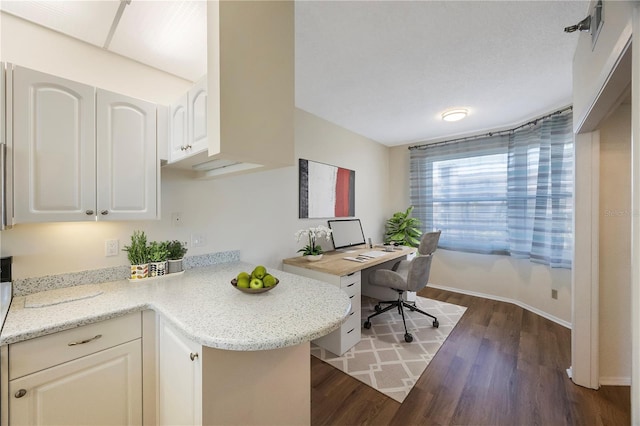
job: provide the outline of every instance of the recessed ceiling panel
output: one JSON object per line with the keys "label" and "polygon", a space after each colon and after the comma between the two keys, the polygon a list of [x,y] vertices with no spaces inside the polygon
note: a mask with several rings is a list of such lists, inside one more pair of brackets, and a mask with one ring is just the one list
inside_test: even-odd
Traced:
{"label": "recessed ceiling panel", "polygon": [[206,74],[207,59],[206,42],[206,1],[149,1],[133,0],[125,9],[112,40],[109,50],[187,79],[194,81]]}
{"label": "recessed ceiling panel", "polygon": [[0,7],[3,11],[40,25],[92,44],[102,47],[109,31],[120,2],[115,0],[86,1],[82,0],[62,1],[29,1],[25,0],[11,1],[1,0]]}

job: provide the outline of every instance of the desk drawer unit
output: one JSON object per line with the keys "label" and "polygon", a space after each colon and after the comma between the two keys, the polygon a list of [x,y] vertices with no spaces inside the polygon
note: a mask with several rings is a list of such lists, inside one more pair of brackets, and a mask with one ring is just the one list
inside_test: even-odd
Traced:
{"label": "desk drawer unit", "polygon": [[352,274],[340,277],[340,286],[347,294],[351,300],[351,309],[348,317],[341,327],[333,332],[314,341],[314,343],[328,350],[337,355],[341,355],[360,341],[361,337],[361,281],[360,283],[361,276],[360,271]]}

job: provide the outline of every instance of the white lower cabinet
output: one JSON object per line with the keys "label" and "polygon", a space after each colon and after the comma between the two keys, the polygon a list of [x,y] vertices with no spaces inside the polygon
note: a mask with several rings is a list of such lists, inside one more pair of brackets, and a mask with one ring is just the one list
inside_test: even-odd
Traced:
{"label": "white lower cabinet", "polygon": [[138,313],[34,339],[9,346],[9,425],[142,425],[142,371],[140,314]]}
{"label": "white lower cabinet", "polygon": [[202,425],[202,389],[201,346],[187,339],[172,327],[164,319],[159,319],[159,369],[158,380],[159,402],[159,425]]}

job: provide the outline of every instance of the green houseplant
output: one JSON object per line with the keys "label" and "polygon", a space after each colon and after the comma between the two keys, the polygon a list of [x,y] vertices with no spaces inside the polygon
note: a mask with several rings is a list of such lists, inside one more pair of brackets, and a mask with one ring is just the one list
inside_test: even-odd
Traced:
{"label": "green houseplant", "polygon": [[131,237],[131,244],[124,246],[123,251],[127,252],[128,259],[131,265],[131,279],[138,279],[147,278],[148,274],[148,253],[147,238],[145,232],[143,231],[134,230],[134,231]]}
{"label": "green houseplant", "polygon": [[167,270],[166,263],[169,253],[167,246],[168,246],[168,242],[161,242],[153,241],[149,244],[148,249],[149,271],[149,276],[153,277],[165,275]]}
{"label": "green houseplant", "polygon": [[167,248],[169,253],[168,258],[168,273],[172,273],[181,272],[183,269],[183,259],[186,254],[188,249],[186,247],[183,243],[177,240],[167,241]]}
{"label": "green houseplant", "polygon": [[420,238],[422,234],[420,227],[421,222],[416,218],[410,217],[414,206],[410,206],[406,211],[394,213],[392,217],[388,219],[385,225],[385,232],[384,243],[388,244],[407,245],[405,246],[417,247],[420,242]]}

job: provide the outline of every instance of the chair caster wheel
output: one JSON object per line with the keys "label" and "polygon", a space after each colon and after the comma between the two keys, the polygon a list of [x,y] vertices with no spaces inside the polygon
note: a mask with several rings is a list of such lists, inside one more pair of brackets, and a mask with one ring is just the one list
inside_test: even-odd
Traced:
{"label": "chair caster wheel", "polygon": [[374,306],[374,310],[379,313],[380,311],[381,313],[382,309],[379,304],[378,304]]}
{"label": "chair caster wheel", "polygon": [[415,307],[411,307],[410,305],[409,309],[410,311],[414,311],[417,309]]}
{"label": "chair caster wheel", "polygon": [[370,329],[371,327],[371,322],[367,320],[364,324],[365,325],[363,325],[365,329]]}
{"label": "chair caster wheel", "polygon": [[408,343],[412,342],[413,340],[413,336],[411,334],[407,333],[404,336],[404,340]]}
{"label": "chair caster wheel", "polygon": [[439,323],[437,319],[433,321],[433,326],[434,328],[438,328],[439,327]]}

